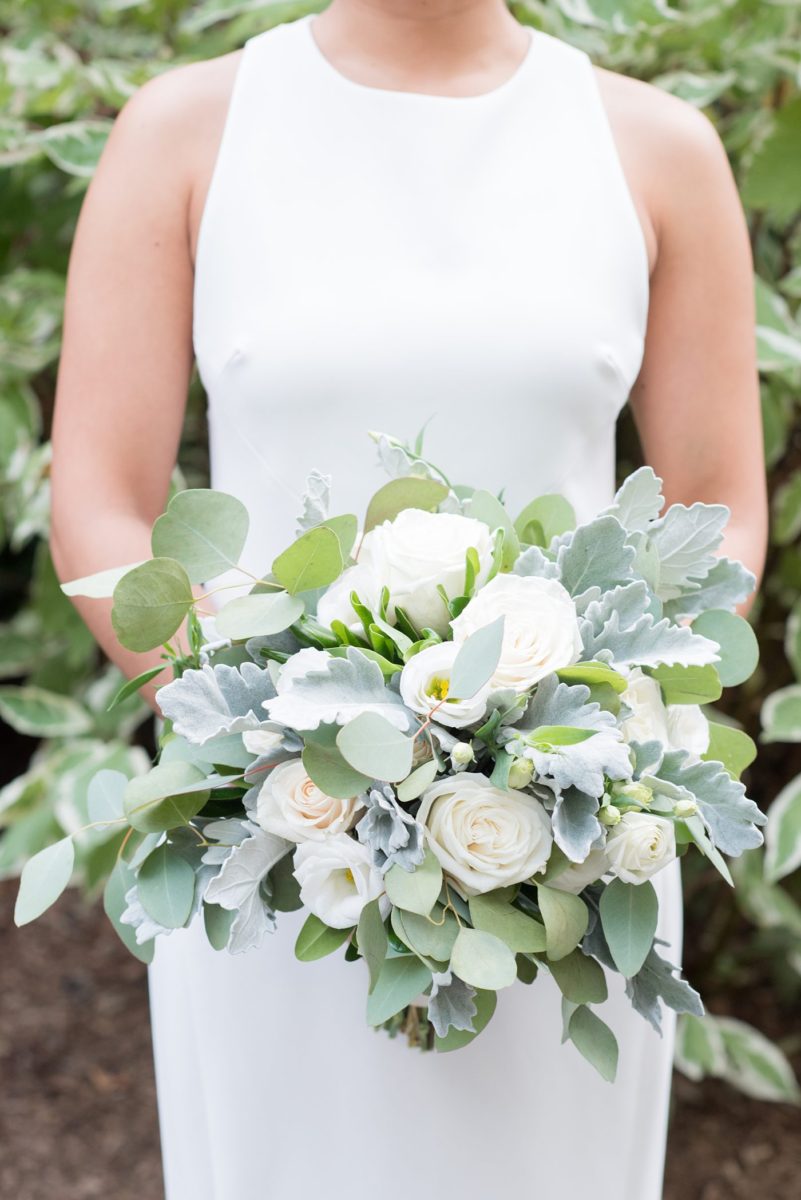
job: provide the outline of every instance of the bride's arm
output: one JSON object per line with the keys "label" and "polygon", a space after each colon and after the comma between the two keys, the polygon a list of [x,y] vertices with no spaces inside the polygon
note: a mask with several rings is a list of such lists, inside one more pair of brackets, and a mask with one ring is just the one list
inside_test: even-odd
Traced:
{"label": "bride's arm", "polygon": [[[191,191],[191,142],[186,135],[185,72],[179,68],[145,85],[128,101],[116,121],[81,208],[68,270],[63,347],[59,367],[53,428],[51,553],[61,582],[151,556],[149,530],[165,504],[179,443],[193,359],[191,336],[192,268],[187,231],[187,214]],[[161,661],[159,649],[143,655],[121,649],[110,625],[111,601],[77,598],[73,601],[109,658],[130,678]],[[153,708],[154,684],[141,691]],[[168,671],[157,682],[168,681]]]}
{"label": "bride's arm", "polygon": [[[756,361],[753,267],[746,221],[723,146],[709,120],[682,102],[648,88],[649,111],[640,110],[642,128],[650,124],[650,138],[641,147],[650,167],[645,182],[649,210],[657,235],[658,253],[653,273],[645,359],[630,400],[646,459],[664,479],[667,502],[724,502],[731,510],[731,521],[720,552],[742,560],[760,579],[764,566],[767,538],[767,501],[759,391]],[[746,612],[754,596],[739,609]]]}

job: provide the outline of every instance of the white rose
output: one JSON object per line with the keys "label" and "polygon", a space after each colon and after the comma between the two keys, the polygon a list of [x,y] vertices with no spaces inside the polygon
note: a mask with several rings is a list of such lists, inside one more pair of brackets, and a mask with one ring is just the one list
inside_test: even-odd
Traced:
{"label": "white rose", "polygon": [[609,869],[605,848],[596,848],[591,850],[588,856],[582,863],[572,863],[565,869],[548,882],[549,887],[575,894],[579,894],[585,887],[601,878]]}
{"label": "white rose", "polygon": [[675,830],[671,821],[650,813],[630,811],[621,815],[621,820],[610,831],[607,838],[606,855],[611,873],[625,882],[635,884],[642,883],[676,858]]}
{"label": "white rose", "polygon": [[699,705],[683,705],[676,704],[667,706],[667,724],[670,746],[674,749],[685,749],[692,758],[699,758],[706,753],[709,747],[710,736],[709,723]]}
{"label": "white rose", "polygon": [[579,661],[582,647],[575,604],[567,591],[557,580],[500,573],[484,586],[451,623],[455,641],[459,644],[503,614],[505,618],[501,658],[490,682],[493,687],[526,691],[548,674]]}
{"label": "white rose", "polygon": [[390,592],[389,617],[394,620],[395,605],[403,607],[417,628],[431,627],[443,636],[449,630],[449,612],[437,589],[440,584],[449,597],[461,594],[464,586],[466,553],[469,547],[475,548],[479,562],[478,584],[487,578],[492,562],[492,536],[488,527],[478,520],[451,513],[431,513],[416,509],[405,509],[392,521],[386,521],[365,534],[360,552],[358,566],[374,580],[388,587]]}
{"label": "white rose", "polygon": [[455,642],[443,642],[424,649],[411,657],[402,670],[400,680],[400,691],[404,703],[415,712],[427,715],[433,706],[438,705],[435,716],[436,721],[450,727],[461,728],[479,721],[483,718],[490,689],[489,683],[471,698],[448,700],[450,675],[459,647]]}
{"label": "white rose", "polygon": [[699,758],[709,747],[709,728],[707,720],[699,705],[665,705],[659,683],[638,668],[631,668],[627,678],[627,687],[621,695],[621,700],[632,709],[632,715],[621,722],[620,729],[626,742],[657,740],[666,748],[686,750],[694,758]]}
{"label": "white rose", "polygon": [[310,779],[300,759],[291,759],[275,767],[266,778],[259,792],[256,811],[256,821],[264,830],[298,843],[308,840],[319,841],[338,834],[350,828],[357,813],[363,806],[359,798],[341,799],[328,796]]}
{"label": "white rose", "polygon": [[370,901],[379,897],[382,915],[386,916],[390,907],[381,872],[373,867],[368,848],[345,833],[339,833],[320,842],[308,841],[299,844],[294,857],[294,874],[300,886],[300,897],[304,905],[322,921],[332,928],[348,928],[357,925],[362,909]]}
{"label": "white rose", "polygon": [[538,800],[528,794],[498,789],[484,775],[462,773],[433,784],[423,794],[417,818],[424,826],[426,840],[445,871],[466,895],[475,895],[527,879],[545,865],[552,847],[551,825],[547,812]]}
{"label": "white rose", "polygon": [[621,722],[620,729],[624,739],[628,743],[636,741],[644,743],[653,739],[666,746],[668,741],[667,714],[658,682],[638,668],[632,668],[628,674],[627,685],[620,697],[621,701],[632,709],[632,714]]}
{"label": "white rose", "polygon": [[362,632],[363,626],[350,601],[351,592],[356,591],[360,601],[374,612],[378,609],[382,583],[371,567],[360,561],[346,569],[319,599],[317,607],[317,617],[320,622],[330,628],[332,621],[339,620],[354,632]]}

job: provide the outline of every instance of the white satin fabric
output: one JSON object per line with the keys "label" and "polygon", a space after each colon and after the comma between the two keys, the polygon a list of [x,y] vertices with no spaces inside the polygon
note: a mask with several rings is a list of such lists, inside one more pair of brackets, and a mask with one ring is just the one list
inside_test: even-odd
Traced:
{"label": "white satin fabric", "polygon": [[[648,307],[648,268],[644,240],[587,55],[543,33],[533,33],[527,57],[503,85],[477,97],[445,97],[377,89],[348,80],[319,51],[311,16],[249,38],[240,63],[201,225],[195,280],[194,348],[208,396],[213,487],[238,495],[254,516],[243,564],[260,572],[293,537],[306,475],[314,468],[333,475],[332,512],[363,512],[369,495],[386,480],[365,431],[376,428],[411,438],[430,417],[425,450],[456,481],[505,491],[512,511],[544,492],[563,491],[586,520],[613,494],[615,423],[641,363]],[[292,951],[303,913],[279,915],[279,930],[258,949],[236,957],[209,948],[200,921],[159,941],[149,974],[154,1047],[167,1200],[408,1200],[455,1194],[462,1200],[497,1200],[549,1192],[568,1200],[657,1200],[661,1196],[674,1026],[667,1012],[662,1039],[632,1010],[615,975],[600,1014],[618,1035],[622,1054],[617,1083],[604,1083],[569,1044],[562,1047],[559,993],[549,976],[505,990],[487,1030],[467,1049],[446,1055],[420,1053],[365,1026],[365,967],[336,955],[315,964],[298,964]],[[654,877],[661,904],[660,930],[675,963],[681,955],[680,874],[677,863]]]}

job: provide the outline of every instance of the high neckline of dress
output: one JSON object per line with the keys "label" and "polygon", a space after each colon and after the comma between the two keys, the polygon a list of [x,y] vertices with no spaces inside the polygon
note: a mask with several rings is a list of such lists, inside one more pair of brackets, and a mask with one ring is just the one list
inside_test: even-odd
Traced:
{"label": "high neckline of dress", "polygon": [[342,73],[324,54],[313,33],[313,24],[317,13],[313,12],[300,19],[297,23],[303,26],[306,40],[319,67],[337,84],[355,94],[369,95],[411,102],[426,102],[434,105],[471,107],[494,101],[514,89],[531,68],[539,35],[537,30],[530,26],[522,26],[529,33],[529,45],[524,56],[511,75],[495,87],[485,92],[461,96],[377,87],[354,80]]}

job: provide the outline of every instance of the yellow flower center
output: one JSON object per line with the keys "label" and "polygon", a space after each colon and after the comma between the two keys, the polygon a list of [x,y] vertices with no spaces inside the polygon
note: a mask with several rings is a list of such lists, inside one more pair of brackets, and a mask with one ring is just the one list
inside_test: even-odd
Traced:
{"label": "yellow flower center", "polygon": [[349,868],[345,868],[345,876],[349,883],[353,884],[355,882],[352,870]]}
{"label": "yellow flower center", "polygon": [[426,690],[427,694],[438,701],[444,700],[448,697],[449,689],[449,678],[438,676],[433,676],[429,682]]}

